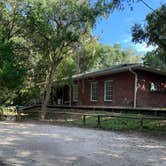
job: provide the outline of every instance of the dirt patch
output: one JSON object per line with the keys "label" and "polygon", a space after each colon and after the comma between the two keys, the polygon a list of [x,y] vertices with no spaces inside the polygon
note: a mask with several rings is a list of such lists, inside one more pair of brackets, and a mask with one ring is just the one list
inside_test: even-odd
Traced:
{"label": "dirt patch", "polygon": [[149,137],[149,138],[140,135],[127,133],[113,132],[104,131],[61,126],[47,125],[36,124],[22,123],[18,123],[0,122],[0,161],[3,161],[1,165],[6,163],[10,165],[24,166],[31,166],[29,165],[38,166],[42,165],[53,166],[93,166],[91,165],[100,166],[109,166],[107,165],[115,166],[119,165],[128,166],[134,165],[141,166],[157,166],[155,165],[166,166],[166,140],[157,140]]}

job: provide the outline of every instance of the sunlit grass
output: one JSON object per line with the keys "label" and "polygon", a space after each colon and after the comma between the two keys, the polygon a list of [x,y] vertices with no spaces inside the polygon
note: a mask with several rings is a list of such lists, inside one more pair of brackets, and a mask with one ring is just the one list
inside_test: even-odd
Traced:
{"label": "sunlit grass", "polygon": [[[127,119],[123,118],[109,117],[104,117],[101,119],[100,126],[98,126],[97,119],[97,117],[87,116],[86,118],[86,122],[84,126],[86,127],[93,128],[99,127],[103,129],[120,130],[140,131],[157,132],[161,133],[166,134],[166,119],[165,121],[155,120],[144,120],[143,122],[143,126],[141,126],[141,124],[140,120]],[[80,116],[80,118],[74,119],[75,118],[71,119],[71,118],[66,120],[67,123],[76,125],[81,126],[83,126],[83,120]],[[130,117],[141,117],[144,115],[130,115]],[[125,116],[125,113],[124,115],[121,117]],[[128,114],[126,115],[127,117],[128,115]]]}
{"label": "sunlit grass", "polygon": [[[50,112],[46,114],[46,120],[49,121],[49,120],[56,123],[71,125],[82,127],[93,128],[100,128],[106,130],[118,130],[123,131],[121,130],[132,131],[142,131],[154,133],[161,133],[166,135],[166,120],[148,120],[144,118],[155,118],[157,117],[147,115],[139,114],[119,113],[113,113],[101,111],[74,111],[70,112],[69,110],[51,110]],[[39,114],[35,109],[34,113],[33,111],[26,111],[26,114],[20,118],[23,120],[28,119],[38,120],[39,118]],[[98,117],[97,115],[102,115],[100,121],[100,126],[98,123]],[[83,120],[83,115],[85,115],[86,113],[86,119],[85,124]],[[107,115],[108,115],[119,116],[117,117],[107,117]],[[142,118],[144,119],[143,124],[142,126],[141,119]],[[95,115],[97,116],[92,116],[92,114],[97,114]],[[137,119],[132,119],[135,118]]]}

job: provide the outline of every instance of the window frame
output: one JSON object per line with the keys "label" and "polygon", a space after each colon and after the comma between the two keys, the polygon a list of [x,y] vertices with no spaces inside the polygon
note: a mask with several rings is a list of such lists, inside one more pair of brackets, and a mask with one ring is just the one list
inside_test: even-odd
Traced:
{"label": "window frame", "polygon": [[[104,101],[107,102],[111,102],[112,100],[112,82],[114,81],[110,80],[105,80],[104,83]],[[106,83],[109,82],[111,83],[111,94],[110,99],[106,99],[106,90],[107,92],[106,87]]]}
{"label": "window frame", "polygon": [[[79,100],[79,89],[78,84],[73,84],[72,88],[73,86],[72,94],[73,102],[78,102]],[[75,98],[76,96],[75,96],[77,93],[77,99]],[[75,91],[77,88],[77,92]]]}
{"label": "window frame", "polygon": [[[97,102],[98,101],[97,92],[98,86],[98,82],[96,81],[94,81],[90,83],[91,87],[90,85],[90,101],[93,102]],[[93,99],[92,92],[92,87],[94,83],[96,86],[96,100]]]}
{"label": "window frame", "polygon": [[161,90],[161,85],[158,83],[154,82],[150,82],[150,85],[149,90],[151,93],[160,92]]}

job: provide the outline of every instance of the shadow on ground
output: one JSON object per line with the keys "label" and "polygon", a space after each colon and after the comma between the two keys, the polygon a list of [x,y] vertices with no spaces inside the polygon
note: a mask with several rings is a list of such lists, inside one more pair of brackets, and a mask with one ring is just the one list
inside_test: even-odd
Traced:
{"label": "shadow on ground", "polygon": [[0,165],[4,166],[8,165],[21,166],[31,166],[29,165],[38,166],[56,166],[93,166],[91,165],[100,166],[107,166],[109,165],[114,166],[121,165],[126,166],[133,165],[142,166],[149,165],[153,166],[158,165],[166,165],[166,141],[160,141],[138,135],[129,134],[112,132],[100,131],[95,130],[70,127],[64,127],[60,126],[20,123],[0,122]]}

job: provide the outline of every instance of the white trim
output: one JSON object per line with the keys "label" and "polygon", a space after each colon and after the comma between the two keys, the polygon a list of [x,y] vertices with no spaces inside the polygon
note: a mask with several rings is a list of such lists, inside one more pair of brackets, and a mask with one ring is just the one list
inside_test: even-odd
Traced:
{"label": "white trim", "polygon": [[[90,92],[90,101],[95,102],[99,100],[95,99],[97,100],[93,100],[92,97],[92,85],[95,84],[96,84],[96,88],[97,88],[98,84],[98,82],[96,81],[92,82],[91,81]],[[97,93],[97,89],[96,89],[96,93]],[[97,96],[95,97],[97,98]],[[97,95],[98,94],[96,94],[96,95]]]}
{"label": "white trim", "polygon": [[135,109],[137,106],[137,92],[138,84],[137,86],[138,82],[138,74],[130,68],[129,67],[129,71],[133,74],[134,74],[134,99],[133,108]]}
{"label": "white trim", "polygon": [[106,99],[106,84],[107,82],[111,82],[111,89],[112,87],[112,80],[105,80],[104,83],[104,100],[105,102],[110,101],[108,102],[112,101],[112,88],[111,91],[111,99],[109,100]]}

